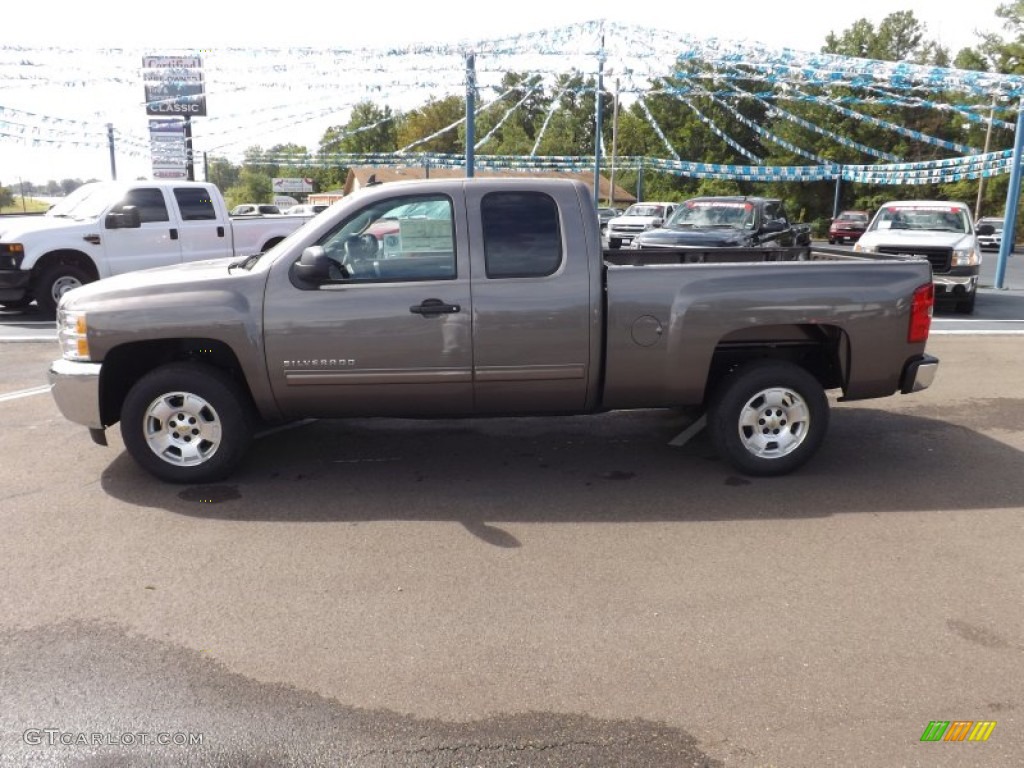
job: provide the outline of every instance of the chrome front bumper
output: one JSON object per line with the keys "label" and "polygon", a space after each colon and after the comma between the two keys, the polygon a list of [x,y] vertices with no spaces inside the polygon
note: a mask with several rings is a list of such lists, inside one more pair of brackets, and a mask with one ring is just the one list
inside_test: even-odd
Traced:
{"label": "chrome front bumper", "polygon": [[933,281],[937,289],[941,291],[964,293],[969,293],[976,290],[979,278],[978,274],[971,275],[933,275]]}
{"label": "chrome front bumper", "polygon": [[64,359],[59,359],[52,362],[48,372],[52,395],[60,411],[68,420],[88,427],[92,430],[103,430],[104,426],[101,421],[99,392],[101,364],[69,361]]}

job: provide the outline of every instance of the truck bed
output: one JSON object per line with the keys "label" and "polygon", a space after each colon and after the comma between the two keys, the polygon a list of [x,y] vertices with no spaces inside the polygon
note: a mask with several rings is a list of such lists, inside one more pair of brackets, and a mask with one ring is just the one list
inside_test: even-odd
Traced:
{"label": "truck bed", "polygon": [[907,260],[904,256],[861,253],[854,253],[847,249],[813,246],[804,246],[769,248],[691,248],[603,249],[603,259],[606,264],[620,266],[670,265],[677,264],[720,264],[735,263],[807,261],[850,261],[881,260],[892,261]]}

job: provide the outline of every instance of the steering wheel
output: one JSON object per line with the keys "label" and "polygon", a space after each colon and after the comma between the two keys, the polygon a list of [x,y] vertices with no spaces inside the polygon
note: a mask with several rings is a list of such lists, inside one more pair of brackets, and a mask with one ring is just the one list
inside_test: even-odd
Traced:
{"label": "steering wheel", "polygon": [[377,255],[379,246],[376,237],[371,234],[366,233],[361,235],[353,235],[345,239],[343,246],[345,254],[342,263],[351,264],[373,260]]}

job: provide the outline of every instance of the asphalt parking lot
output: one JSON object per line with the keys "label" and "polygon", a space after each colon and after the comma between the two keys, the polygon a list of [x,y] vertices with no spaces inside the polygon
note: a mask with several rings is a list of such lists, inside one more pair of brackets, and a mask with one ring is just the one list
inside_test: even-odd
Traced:
{"label": "asphalt parking lot", "polygon": [[[936,335],[929,348],[943,360],[934,388],[912,396],[836,405],[826,446],[812,463],[795,475],[763,481],[740,477],[716,460],[702,437],[680,449],[666,444],[684,425],[679,415],[648,411],[591,417],[452,422],[370,421],[316,422],[263,437],[231,483],[195,487],[165,486],[142,474],[124,454],[115,428],[106,449],[61,417],[47,394],[32,394],[57,346],[51,343],[1,344],[0,387],[23,395],[0,401],[4,421],[0,614],[0,765],[709,766],[966,766],[1023,764],[1024,642],[1024,406],[1019,335]],[[930,721],[996,722],[984,743],[921,742]]]}

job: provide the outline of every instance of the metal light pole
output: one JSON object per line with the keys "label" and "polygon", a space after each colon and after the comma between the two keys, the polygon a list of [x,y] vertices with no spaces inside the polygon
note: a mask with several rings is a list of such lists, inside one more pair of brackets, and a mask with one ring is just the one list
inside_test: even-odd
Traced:
{"label": "metal light pole", "polygon": [[1010,181],[1005,207],[1004,224],[995,277],[995,288],[1000,289],[1005,287],[1004,283],[1007,261],[1014,245],[1016,225],[1017,209],[1020,196],[1022,155],[1024,155],[1024,100],[1018,106],[1018,116],[1017,120]]}
{"label": "metal light pole", "polygon": [[115,152],[114,127],[112,123],[106,123],[108,143],[110,164],[112,180],[116,181],[117,177],[116,167]]}
{"label": "metal light pole", "polygon": [[613,120],[612,143],[611,157],[610,180],[610,206],[615,208],[615,195],[616,189],[615,184],[616,164],[617,142],[618,115],[619,109],[619,78],[615,79],[615,98],[613,106]]}
{"label": "metal light pole", "polygon": [[466,99],[466,178],[474,177],[475,129],[474,119],[476,78],[475,69],[475,54],[469,53],[466,57],[466,80],[467,84]]}

